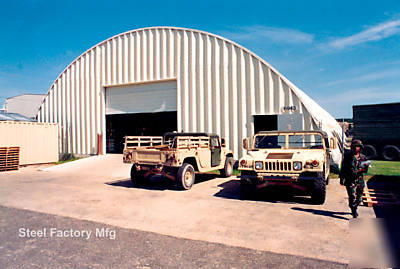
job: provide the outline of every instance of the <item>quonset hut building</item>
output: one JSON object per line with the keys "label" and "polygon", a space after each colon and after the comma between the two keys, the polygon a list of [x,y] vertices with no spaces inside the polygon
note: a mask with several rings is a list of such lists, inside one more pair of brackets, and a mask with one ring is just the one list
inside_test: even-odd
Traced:
{"label": "quonset hut building", "polygon": [[[124,135],[161,135],[167,131],[209,132],[216,133],[226,138],[227,144],[234,152],[237,160],[244,152],[241,146],[242,139],[262,130],[313,129],[326,131],[330,137],[336,136],[340,141],[342,130],[333,117],[268,63],[245,48],[220,36],[197,30],[172,27],[151,27],[126,32],[107,39],[86,51],[70,64],[57,78],[48,92],[38,112],[38,122],[59,123],[59,153],[90,154],[101,154],[120,151]],[[333,150],[333,159],[338,164],[341,154],[341,147]]]}

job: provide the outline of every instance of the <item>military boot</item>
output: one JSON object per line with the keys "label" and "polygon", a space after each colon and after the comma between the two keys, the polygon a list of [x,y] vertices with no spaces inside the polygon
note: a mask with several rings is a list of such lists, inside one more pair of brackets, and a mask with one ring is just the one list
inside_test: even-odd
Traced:
{"label": "military boot", "polygon": [[357,218],[358,217],[357,208],[351,208],[351,210],[353,218]]}

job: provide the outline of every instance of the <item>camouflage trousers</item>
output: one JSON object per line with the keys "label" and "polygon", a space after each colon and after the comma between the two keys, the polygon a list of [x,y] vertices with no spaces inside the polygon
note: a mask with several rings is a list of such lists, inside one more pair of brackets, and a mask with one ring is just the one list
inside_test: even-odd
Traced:
{"label": "camouflage trousers", "polygon": [[360,178],[358,179],[347,185],[346,184],[346,189],[348,194],[349,202],[349,206],[351,209],[354,208],[356,209],[360,204],[362,201],[363,190],[365,186],[365,182],[363,178]]}

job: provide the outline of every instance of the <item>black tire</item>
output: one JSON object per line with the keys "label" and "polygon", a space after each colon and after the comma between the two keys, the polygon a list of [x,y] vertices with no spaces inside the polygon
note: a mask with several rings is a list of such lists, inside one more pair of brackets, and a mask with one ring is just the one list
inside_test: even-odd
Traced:
{"label": "black tire", "polygon": [[240,199],[243,200],[248,200],[252,198],[254,194],[254,186],[252,184],[245,181],[241,181],[240,188]]}
{"label": "black tire", "polygon": [[132,165],[130,176],[131,176],[131,181],[133,186],[140,186],[144,184],[145,180],[144,176],[144,172],[137,169],[138,168],[134,165]]}
{"label": "black tire", "polygon": [[222,177],[230,177],[232,175],[233,171],[234,161],[233,157],[226,157],[225,164],[223,169],[220,169],[220,173]]}
{"label": "black tire", "polygon": [[327,173],[325,170],[325,165],[324,167],[322,177],[324,178],[326,186],[327,184],[328,186],[330,179],[330,175],[329,172],[330,174],[330,169],[329,167]]}
{"label": "black tire", "polygon": [[362,151],[366,158],[370,160],[376,158],[377,156],[377,152],[374,146],[370,145],[365,145]]}
{"label": "black tire", "polygon": [[193,185],[195,181],[195,171],[192,165],[187,163],[185,163],[178,169],[177,176],[177,181],[178,187],[184,190],[190,190]]}
{"label": "black tire", "polygon": [[326,182],[324,178],[318,178],[314,180],[313,184],[313,188],[311,192],[311,199],[314,204],[320,204],[318,205],[324,204],[326,197]]}
{"label": "black tire", "polygon": [[383,148],[382,153],[382,155],[385,160],[390,161],[397,160],[399,157],[400,159],[400,152],[399,148],[393,145],[387,145]]}

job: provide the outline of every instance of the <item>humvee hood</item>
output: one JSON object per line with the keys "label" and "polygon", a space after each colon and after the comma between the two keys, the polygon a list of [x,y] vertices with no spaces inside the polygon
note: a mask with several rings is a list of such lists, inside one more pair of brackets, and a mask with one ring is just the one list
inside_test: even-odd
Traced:
{"label": "humvee hood", "polygon": [[279,150],[265,150],[249,151],[247,155],[251,158],[255,160],[304,160],[305,157],[309,159],[323,159],[324,157],[324,150],[307,150],[306,152],[302,150],[285,150],[283,153],[281,149],[277,149]]}

